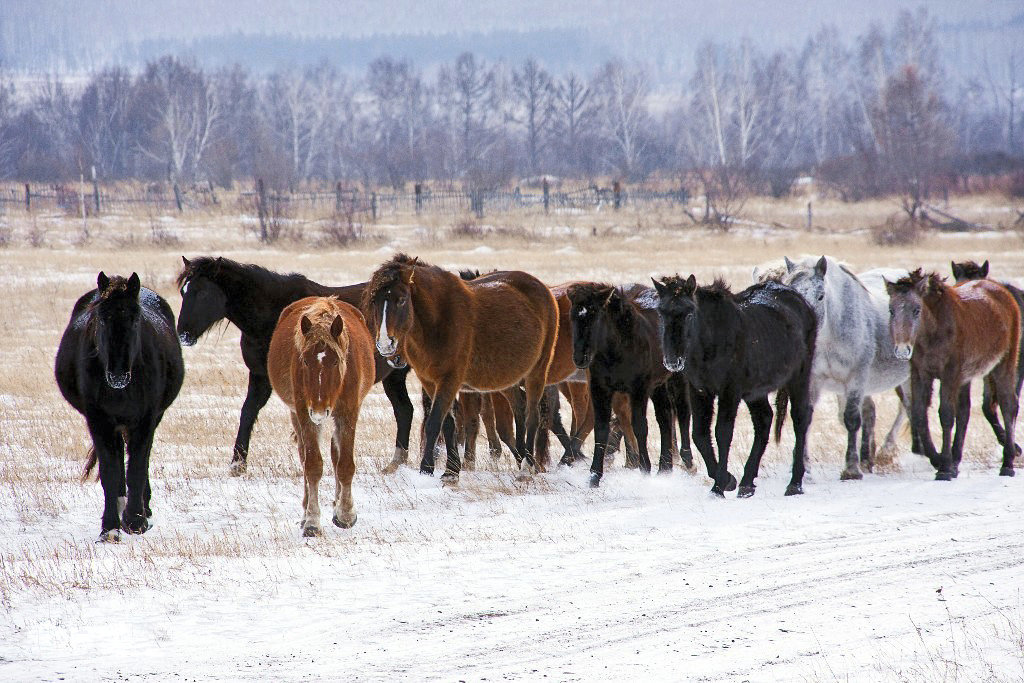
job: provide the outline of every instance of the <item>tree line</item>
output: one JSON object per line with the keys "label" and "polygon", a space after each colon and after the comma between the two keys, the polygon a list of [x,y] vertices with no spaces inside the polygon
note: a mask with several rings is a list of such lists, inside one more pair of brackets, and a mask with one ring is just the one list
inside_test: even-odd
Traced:
{"label": "tree line", "polygon": [[902,13],[890,27],[877,25],[847,44],[834,28],[823,27],[798,49],[765,52],[751,39],[734,44],[706,43],[697,48],[694,68],[673,91],[654,91],[644,66],[611,59],[592,73],[552,73],[532,57],[517,64],[493,63],[467,52],[428,75],[408,61],[379,57],[358,78],[326,64],[300,70],[283,68],[257,78],[243,66],[206,71],[186,59],[168,55],[152,61],[139,73],[108,67],[77,86],[52,76],[31,92],[18,92],[9,80],[0,81],[0,178],[56,182],[95,170],[102,180],[136,179],[209,182],[226,187],[258,175],[277,188],[342,179],[375,187],[401,187],[421,181],[466,187],[496,187],[543,174],[588,181],[605,176],[636,182],[653,177],[692,183],[708,198],[708,212],[726,216],[737,198],[751,192],[785,194],[796,177],[810,173],[849,200],[900,192],[911,215],[929,195],[972,173],[1005,173],[1021,167],[1024,118],[1019,101],[1024,92],[1013,56],[970,79],[954,81],[946,75],[933,19],[922,10]]}

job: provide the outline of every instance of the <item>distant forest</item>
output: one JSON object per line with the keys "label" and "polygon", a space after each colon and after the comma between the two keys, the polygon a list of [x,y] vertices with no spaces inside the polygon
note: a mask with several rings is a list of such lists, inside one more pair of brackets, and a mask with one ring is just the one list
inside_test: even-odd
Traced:
{"label": "distant forest", "polygon": [[[395,188],[422,181],[467,187],[496,187],[543,174],[586,181],[609,176],[631,181],[658,178],[696,183],[705,195],[724,199],[739,191],[784,194],[798,175],[812,174],[850,200],[899,191],[920,201],[935,192],[954,189],[971,175],[1006,176],[1019,172],[1024,154],[1024,45],[1013,46],[965,77],[949,69],[935,18],[921,10],[903,12],[889,25],[874,24],[850,40],[834,28],[821,27],[797,47],[767,50],[751,39],[703,42],[693,53],[691,66],[670,88],[654,79],[655,64],[617,59],[570,29],[535,32],[530,56],[514,62],[498,58],[501,40],[523,41],[522,34],[489,34],[493,50],[464,51],[451,58],[407,37],[354,39],[345,44],[367,58],[383,48],[390,52],[357,73],[337,67],[334,40],[303,39],[304,50],[321,56],[318,64],[271,68],[246,39],[197,39],[193,48],[224,57],[219,67],[163,51],[174,44],[151,39],[136,46],[143,68],[107,67],[84,78],[53,75],[32,86],[18,85],[9,72],[0,85],[0,178],[60,182],[95,167],[102,180],[134,179],[211,182],[225,187],[258,176],[277,187],[341,180]],[[467,33],[445,49],[473,44],[481,37]]]}

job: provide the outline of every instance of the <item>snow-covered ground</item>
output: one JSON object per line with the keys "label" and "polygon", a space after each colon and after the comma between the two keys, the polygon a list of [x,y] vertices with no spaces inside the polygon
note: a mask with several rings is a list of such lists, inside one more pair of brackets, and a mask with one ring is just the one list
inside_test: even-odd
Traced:
{"label": "snow-covered ground", "polygon": [[7,602],[0,624],[0,678],[7,680],[147,677],[216,679],[473,680],[1016,680],[1024,676],[1022,589],[1024,585],[1024,478],[999,478],[992,470],[968,466],[955,483],[933,482],[928,464],[905,455],[903,473],[840,484],[832,467],[813,467],[805,496],[785,498],[786,467],[768,466],[753,500],[711,499],[704,478],[684,473],[652,478],[615,468],[598,491],[587,490],[584,470],[553,472],[521,487],[510,474],[466,473],[460,490],[441,489],[438,481],[404,470],[388,485],[376,476],[357,476],[358,525],[349,532],[329,526],[323,539],[298,537],[298,482],[225,478],[198,483],[186,508],[159,513],[166,483],[156,485],[157,524],[149,533],[117,545],[93,545],[101,497],[97,485],[86,488],[73,514],[30,528],[6,505],[2,513]]}

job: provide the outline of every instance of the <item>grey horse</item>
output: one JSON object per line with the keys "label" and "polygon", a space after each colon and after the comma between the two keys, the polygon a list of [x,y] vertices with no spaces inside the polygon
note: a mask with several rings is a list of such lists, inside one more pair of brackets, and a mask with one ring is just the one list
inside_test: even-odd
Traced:
{"label": "grey horse", "polygon": [[[775,279],[796,289],[814,309],[819,321],[818,336],[811,380],[811,401],[813,405],[822,392],[836,393],[840,400],[841,418],[848,432],[846,463],[841,480],[862,479],[858,452],[868,468],[872,467],[870,442],[873,438],[874,405],[869,396],[908,384],[910,362],[895,358],[889,330],[888,296],[885,289],[885,279],[892,281],[908,273],[897,269],[875,269],[856,275],[834,258],[823,256],[818,259],[807,257],[794,262],[785,257],[784,267],[765,270],[755,269],[755,280]],[[886,440],[885,450],[891,450],[906,415],[902,409]],[[864,448],[859,448],[862,426],[871,426],[864,437]],[[863,424],[862,413],[870,413],[870,419]]]}

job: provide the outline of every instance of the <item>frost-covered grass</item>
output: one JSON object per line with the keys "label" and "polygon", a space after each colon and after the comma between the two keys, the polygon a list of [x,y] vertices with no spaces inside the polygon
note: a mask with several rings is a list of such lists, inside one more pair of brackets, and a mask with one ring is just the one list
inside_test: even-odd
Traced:
{"label": "frost-covered grass", "polygon": [[[846,436],[830,396],[819,404],[811,435],[811,463],[803,497],[784,498],[792,438],[769,447],[753,500],[711,500],[708,479],[700,472],[648,478],[614,465],[597,491],[587,489],[585,468],[551,471],[525,484],[515,481],[507,454],[496,464],[478,447],[479,472],[466,472],[455,491],[406,467],[393,477],[379,474],[395,438],[390,407],[379,386],[368,396],[358,429],[355,498],[360,521],[348,532],[327,524],[323,538],[300,539],[301,477],[284,407],[272,397],[256,428],[248,474],[230,479],[226,471],[246,379],[233,327],[220,328],[186,351],[186,384],[157,434],[152,466],[154,529],[116,545],[96,545],[102,496],[98,483],[78,481],[88,441],[83,422],[60,398],[52,379],[52,357],[75,298],[94,284],[97,271],[139,275],[179,308],[173,285],[181,254],[219,253],[336,283],[361,281],[395,248],[448,267],[525,268],[552,283],[576,279],[646,282],[651,275],[694,271],[701,280],[719,274],[744,285],[754,264],[789,253],[831,253],[860,267],[917,264],[946,271],[950,258],[990,259],[997,278],[1024,275],[1024,243],[1014,236],[936,238],[902,249],[872,249],[864,235],[729,234],[649,227],[634,241],[631,223],[529,242],[517,237],[441,242],[421,239],[412,225],[379,228],[389,242],[342,251],[292,245],[261,249],[231,220],[206,224],[162,222],[184,240],[174,252],[137,242],[129,248],[108,242],[101,229],[85,247],[0,249],[0,430],[0,679],[184,678],[527,680],[818,680],[999,681],[1024,679],[1024,581],[1024,478],[998,478],[998,448],[977,407],[972,416],[962,475],[953,483],[934,482],[929,464],[905,451],[892,472],[868,475],[860,482],[838,482]],[[741,409],[730,468],[737,473],[752,436]],[[881,397],[880,432],[892,418],[895,400]],[[334,493],[329,472],[320,486],[325,501]]]}

